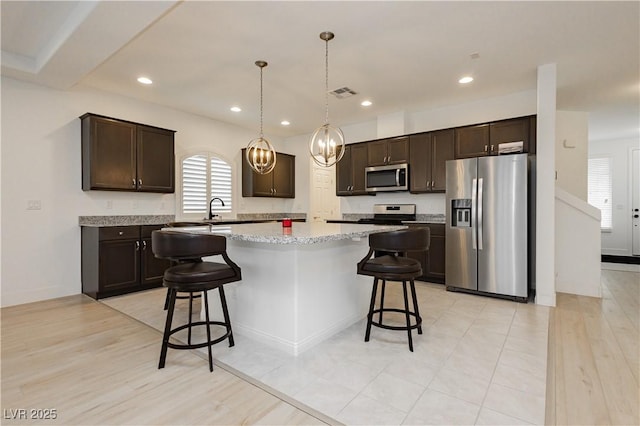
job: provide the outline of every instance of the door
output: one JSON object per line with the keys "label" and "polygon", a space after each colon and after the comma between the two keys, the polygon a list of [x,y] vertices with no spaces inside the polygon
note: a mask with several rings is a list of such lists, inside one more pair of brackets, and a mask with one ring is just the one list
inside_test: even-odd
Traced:
{"label": "door", "polygon": [[[431,181],[431,133],[423,133],[416,135],[410,135],[410,146],[411,158],[409,171],[410,175],[410,192],[415,193],[428,192]],[[444,169],[444,161],[443,163],[443,171]]]}
{"label": "door", "polygon": [[478,125],[455,128],[455,159],[468,158],[473,158],[488,155],[489,143],[489,124],[481,124],[483,125]]}
{"label": "door", "polygon": [[640,149],[636,149],[632,151],[632,228],[632,254],[635,256],[640,256]]}
{"label": "door", "polygon": [[527,154],[512,155],[478,158],[477,201],[477,209],[478,285],[479,291],[527,298]]}
{"label": "door", "polygon": [[277,156],[276,166],[272,172],[273,180],[273,195],[282,198],[295,198],[295,156],[278,153]]}
{"label": "door", "polygon": [[430,191],[444,192],[446,188],[446,162],[455,158],[454,153],[454,129],[448,129],[435,132],[433,132],[431,139],[431,169],[430,171],[431,177]]}
{"label": "door", "polygon": [[[476,230],[473,224],[476,215],[475,204],[476,196],[474,192],[474,184],[477,174],[477,159],[449,160],[446,165],[446,247],[445,282],[448,287],[458,287],[477,291],[477,267]],[[457,221],[458,213],[462,216],[462,220]]]}
{"label": "door", "polygon": [[311,178],[312,190],[310,195],[311,217],[311,222],[323,222],[327,219],[336,218],[339,207],[339,201],[333,191],[334,185],[333,177],[334,173],[333,168],[326,168],[317,166],[313,160],[311,160]]}
{"label": "door", "polygon": [[[336,174],[336,195],[350,195],[353,182],[353,175],[351,151],[351,145],[345,145],[344,147],[345,151],[343,157],[335,166]],[[312,163],[311,171],[314,167]]]}
{"label": "door", "polygon": [[89,117],[90,129],[90,186],[85,189],[103,189],[136,190],[136,142],[135,138],[136,128],[134,124],[108,119]]}
{"label": "door", "polygon": [[175,166],[174,151],[174,132],[166,130],[145,126],[137,126],[137,167],[138,189],[151,192],[173,193],[175,188],[175,174],[174,170]]}

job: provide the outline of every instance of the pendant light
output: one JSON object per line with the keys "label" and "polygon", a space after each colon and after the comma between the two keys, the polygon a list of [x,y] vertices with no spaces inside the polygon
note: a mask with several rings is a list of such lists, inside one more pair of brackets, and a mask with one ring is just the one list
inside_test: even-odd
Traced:
{"label": "pendant light", "polygon": [[260,68],[260,132],[259,137],[250,141],[246,149],[245,156],[248,163],[254,171],[260,174],[268,174],[273,170],[276,164],[276,154],[275,150],[271,144],[263,135],[263,69],[268,65],[266,61],[259,60],[254,63]]}
{"label": "pendant light", "polygon": [[315,130],[310,140],[309,149],[312,157],[316,164],[325,167],[330,167],[337,163],[344,156],[344,136],[340,128],[333,127],[329,124],[328,87],[328,42],[335,37],[332,32],[321,32],[319,38],[325,41],[325,105],[326,109],[325,124]]}

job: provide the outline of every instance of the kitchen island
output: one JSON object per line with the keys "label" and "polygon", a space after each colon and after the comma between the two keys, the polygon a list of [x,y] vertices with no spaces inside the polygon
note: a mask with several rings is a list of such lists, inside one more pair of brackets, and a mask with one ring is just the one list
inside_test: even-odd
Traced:
{"label": "kitchen island", "polygon": [[[352,224],[294,223],[291,228],[283,228],[280,223],[263,223],[222,226],[202,226],[171,229],[183,232],[208,233],[227,236],[227,250],[230,258],[242,268],[242,281],[224,286],[234,332],[277,348],[293,355],[297,355],[365,317],[368,307],[371,289],[371,279],[356,274],[356,265],[368,252],[368,234],[402,229],[406,226],[391,226]],[[221,318],[219,304],[212,300],[209,306],[212,317]],[[212,291],[211,296],[217,296],[217,291]]]}

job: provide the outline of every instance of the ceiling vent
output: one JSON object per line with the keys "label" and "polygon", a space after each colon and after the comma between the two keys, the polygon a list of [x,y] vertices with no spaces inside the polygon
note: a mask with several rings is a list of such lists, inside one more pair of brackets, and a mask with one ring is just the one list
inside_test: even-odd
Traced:
{"label": "ceiling vent", "polygon": [[357,94],[357,92],[356,92],[351,89],[347,87],[342,87],[329,92],[332,95],[339,99],[343,99]]}

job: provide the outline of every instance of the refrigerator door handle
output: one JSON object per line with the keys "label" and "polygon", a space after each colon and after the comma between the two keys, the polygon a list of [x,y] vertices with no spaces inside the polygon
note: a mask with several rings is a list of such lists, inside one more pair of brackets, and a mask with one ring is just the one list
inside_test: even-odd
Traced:
{"label": "refrigerator door handle", "polygon": [[477,220],[476,222],[477,211],[476,207],[477,201],[477,196],[476,198],[477,190],[477,179],[474,178],[472,181],[472,196],[471,220],[472,246],[473,250],[477,250],[477,234],[476,236],[477,228]]}
{"label": "refrigerator door handle", "polygon": [[478,181],[478,209],[477,207],[478,212],[477,217],[478,239],[478,249],[481,250],[483,249],[483,178],[479,178]]}

